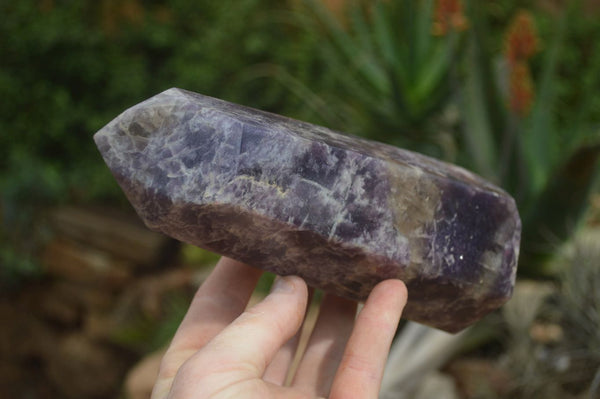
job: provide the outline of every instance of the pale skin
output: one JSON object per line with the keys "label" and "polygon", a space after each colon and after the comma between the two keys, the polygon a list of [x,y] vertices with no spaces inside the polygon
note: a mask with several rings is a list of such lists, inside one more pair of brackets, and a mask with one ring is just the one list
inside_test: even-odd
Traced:
{"label": "pale skin", "polygon": [[364,306],[356,317],[356,303],[327,294],[322,301],[319,316],[302,358],[293,376],[288,376],[306,310],[309,292],[302,278],[292,276],[277,278],[269,295],[259,303],[246,310],[247,303],[261,274],[259,270],[227,258],[222,258],[210,276],[198,290],[185,317],[164,356],[151,399],[226,399],[230,398],[259,399],[306,399],[319,398],[342,399],[377,399],[387,355],[407,298],[406,286],[399,280],[384,280],[374,288]]}

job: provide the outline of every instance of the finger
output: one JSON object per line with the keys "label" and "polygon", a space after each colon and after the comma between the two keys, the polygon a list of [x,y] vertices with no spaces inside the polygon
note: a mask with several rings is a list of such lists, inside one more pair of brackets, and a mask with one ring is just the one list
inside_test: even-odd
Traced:
{"label": "finger", "polygon": [[262,272],[255,268],[228,258],[222,257],[215,269],[198,290],[183,321],[177,331],[170,346],[170,350],[176,351],[183,350],[191,350],[196,351],[202,347],[226,326],[228,325],[243,312]]}
{"label": "finger", "polygon": [[158,379],[154,389],[153,398],[160,398],[165,397],[170,388],[173,379],[177,371],[184,362],[222,330],[244,311],[247,303],[262,272],[257,269],[231,259],[223,257],[217,264],[214,270],[197,291],[186,315],[178,329],[161,363]]}
{"label": "finger", "polygon": [[326,295],[322,303],[318,319],[294,378],[292,386],[312,396],[328,396],[331,385],[340,361],[342,357],[346,343],[351,333],[356,314],[356,302],[330,295]]}
{"label": "finger", "polygon": [[337,399],[359,398],[364,399],[377,399],[387,355],[403,309],[407,299],[406,286],[400,280],[387,280],[380,283],[374,288],[357,318],[354,329],[351,335],[333,383],[330,398]]}
{"label": "finger", "polygon": [[300,277],[289,276],[276,279],[271,293],[260,303],[246,311],[185,363],[176,375],[171,393],[172,397],[209,397],[215,393],[251,380],[260,379],[269,363],[283,344],[295,334],[301,324],[307,300],[307,286]]}
{"label": "finger", "polygon": [[270,383],[281,386],[285,384],[290,368],[296,357],[299,343],[301,337],[304,333],[306,318],[314,293],[314,289],[309,288],[308,294],[307,303],[302,324],[303,327],[298,330],[291,339],[287,341],[281,349],[277,353],[267,367],[263,376],[263,380]]}

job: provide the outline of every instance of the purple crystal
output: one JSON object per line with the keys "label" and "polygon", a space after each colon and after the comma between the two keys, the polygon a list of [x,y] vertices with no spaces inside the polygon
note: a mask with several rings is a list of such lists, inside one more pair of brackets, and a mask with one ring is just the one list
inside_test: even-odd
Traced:
{"label": "purple crystal", "polygon": [[148,227],[184,241],[282,275],[295,274],[304,278],[308,284],[353,300],[364,300],[377,282],[390,278],[401,278],[408,286],[409,300],[404,314],[406,318],[451,332],[459,331],[509,299],[514,283],[519,247],[521,223],[514,201],[507,193],[462,168],[390,146],[337,133],[325,128],[244,107],[179,89],[170,89],[125,111],[94,136],[98,148],[127,196]]}

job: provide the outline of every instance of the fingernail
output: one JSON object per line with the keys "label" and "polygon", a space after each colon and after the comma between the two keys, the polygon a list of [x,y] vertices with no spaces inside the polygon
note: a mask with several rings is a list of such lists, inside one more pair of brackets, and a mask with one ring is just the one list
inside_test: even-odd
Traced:
{"label": "fingernail", "polygon": [[277,276],[275,279],[271,289],[271,292],[277,292],[281,293],[286,292],[293,292],[294,290],[294,285],[291,280],[292,280],[292,278],[288,276]]}

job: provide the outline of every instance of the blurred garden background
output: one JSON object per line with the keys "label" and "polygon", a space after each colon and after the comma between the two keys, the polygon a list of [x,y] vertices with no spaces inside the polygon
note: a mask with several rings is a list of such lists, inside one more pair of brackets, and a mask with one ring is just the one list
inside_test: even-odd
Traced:
{"label": "blurred garden background", "polygon": [[[128,107],[170,87],[178,87],[311,122],[420,152],[466,167],[505,188],[516,198],[524,225],[517,290],[509,306],[480,322],[429,370],[445,378],[447,398],[600,398],[600,194],[598,177],[600,150],[600,0],[531,0],[479,1],[455,0],[105,0],[0,0],[0,359],[0,396],[18,398],[143,398],[144,381],[152,380],[135,364],[167,343],[197,286],[217,257],[148,231],[138,221],[94,145],[91,135]],[[389,395],[399,398],[425,397],[414,391]]]}

